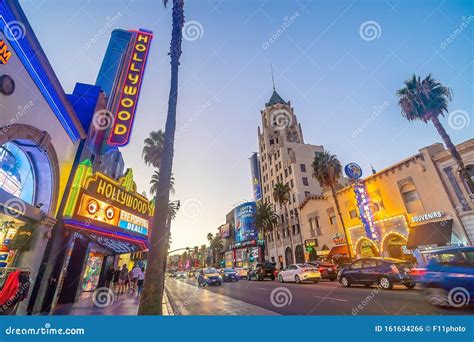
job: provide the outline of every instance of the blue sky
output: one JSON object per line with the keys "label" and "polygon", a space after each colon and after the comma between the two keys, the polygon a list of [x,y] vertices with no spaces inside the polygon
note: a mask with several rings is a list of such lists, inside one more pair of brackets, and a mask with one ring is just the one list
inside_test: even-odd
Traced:
{"label": "blue sky", "polygon": [[[394,94],[413,72],[423,76],[429,73],[454,90],[454,98],[449,110],[455,112],[450,122],[447,117],[442,121],[455,144],[472,138],[474,123],[470,123],[473,111],[473,42],[474,10],[471,1],[319,1],[192,0],[185,3],[185,14],[189,30],[183,43],[174,172],[176,180],[176,199],[181,199],[183,207],[171,229],[175,248],[206,243],[205,236],[225,221],[225,215],[235,204],[252,197],[248,156],[257,149],[257,127],[260,123],[260,112],[272,94],[270,67],[273,63],[277,91],[286,100],[290,100],[301,124],[306,142],[323,145],[344,163],[354,161],[361,164],[366,174],[370,172],[370,164],[382,169],[417,152],[420,148],[441,140],[433,127],[422,123],[409,123],[401,116]],[[76,82],[94,83],[112,28],[136,29],[142,27],[155,32],[130,145],[122,150],[126,164],[134,169],[139,190],[149,190],[148,182],[153,170],[144,166],[141,157],[142,144],[149,131],[164,128],[169,86],[169,60],[167,54],[170,40],[171,20],[170,8],[164,9],[160,1],[73,0],[69,1],[49,0],[42,1],[22,0],[22,5],[38,38],[66,91],[71,92]]]}

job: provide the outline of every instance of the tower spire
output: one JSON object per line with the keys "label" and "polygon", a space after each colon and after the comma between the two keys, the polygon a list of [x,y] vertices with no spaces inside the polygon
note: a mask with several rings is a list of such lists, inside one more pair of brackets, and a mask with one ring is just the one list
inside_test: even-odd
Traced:
{"label": "tower spire", "polygon": [[274,78],[273,67],[271,63],[271,73],[272,79],[273,91],[275,91],[275,83]]}

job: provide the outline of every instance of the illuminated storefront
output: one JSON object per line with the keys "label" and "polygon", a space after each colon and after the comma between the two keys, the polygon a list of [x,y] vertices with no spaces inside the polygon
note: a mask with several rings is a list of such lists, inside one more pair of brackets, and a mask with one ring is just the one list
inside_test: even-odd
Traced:
{"label": "illuminated storefront", "polygon": [[[98,172],[93,172],[92,166],[89,160],[81,162],[75,174],[70,193],[65,206],[63,222],[66,228],[73,234],[69,244],[71,259],[65,264],[61,282],[63,289],[74,289],[63,291],[59,288],[58,303],[74,302],[80,291],[90,291],[96,288],[105,271],[104,267],[108,267],[112,264],[108,257],[113,260],[115,255],[121,255],[147,250],[148,236],[150,231],[149,220],[153,213],[154,208],[153,203],[143,196],[137,193],[132,171],[128,169],[123,176],[116,180]],[[76,279],[82,279],[79,283]]]}
{"label": "illuminated storefront", "polygon": [[326,192],[321,196],[309,196],[300,207],[303,235],[306,240],[315,239],[320,252],[325,245],[330,248],[329,257],[334,260],[347,257],[348,252],[343,230],[340,220],[344,221],[352,255],[356,257],[380,256],[419,261],[419,252],[426,249],[457,245],[468,245],[469,241],[464,226],[448,193],[444,191],[445,187],[433,160],[437,155],[445,153],[445,149],[438,143],[422,149],[415,155],[365,178],[356,180],[336,193],[341,212],[341,218],[336,212],[334,199],[330,191]]}

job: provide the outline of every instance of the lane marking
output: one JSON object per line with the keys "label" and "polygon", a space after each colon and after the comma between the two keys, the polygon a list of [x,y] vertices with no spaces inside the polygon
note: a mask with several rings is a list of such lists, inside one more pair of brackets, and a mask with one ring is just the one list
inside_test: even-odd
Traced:
{"label": "lane marking", "polygon": [[332,300],[344,302],[348,302],[348,300],[335,298],[330,297],[314,296],[312,297],[319,298],[325,300]]}
{"label": "lane marking", "polygon": [[271,289],[259,287],[253,287],[256,289],[261,290],[268,291]]}

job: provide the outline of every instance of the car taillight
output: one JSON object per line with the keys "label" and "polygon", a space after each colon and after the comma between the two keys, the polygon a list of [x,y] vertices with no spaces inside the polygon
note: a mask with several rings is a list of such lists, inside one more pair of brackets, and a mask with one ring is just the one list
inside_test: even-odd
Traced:
{"label": "car taillight", "polygon": [[302,272],[307,272],[307,270],[306,269],[302,269]]}
{"label": "car taillight", "polygon": [[392,264],[390,267],[392,273],[399,273],[399,272],[398,268],[394,265]]}
{"label": "car taillight", "polygon": [[318,271],[323,272],[324,271],[324,267],[318,267]]}
{"label": "car taillight", "polygon": [[426,273],[426,269],[414,268],[410,270],[410,274],[413,276],[424,276]]}

